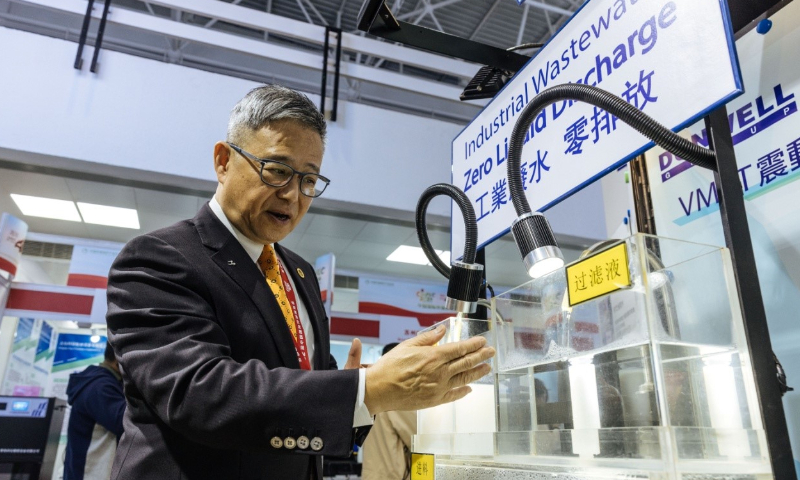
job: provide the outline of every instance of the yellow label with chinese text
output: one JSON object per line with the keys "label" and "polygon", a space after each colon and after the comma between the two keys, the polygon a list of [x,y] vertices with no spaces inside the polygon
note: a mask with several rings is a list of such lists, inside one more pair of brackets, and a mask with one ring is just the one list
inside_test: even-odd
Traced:
{"label": "yellow label with chinese text", "polygon": [[434,455],[426,454],[412,453],[411,472],[411,480],[434,480]]}
{"label": "yellow label with chinese text", "polygon": [[626,244],[623,242],[566,267],[568,286],[569,305],[573,306],[623,288],[630,287],[631,283],[628,264]]}

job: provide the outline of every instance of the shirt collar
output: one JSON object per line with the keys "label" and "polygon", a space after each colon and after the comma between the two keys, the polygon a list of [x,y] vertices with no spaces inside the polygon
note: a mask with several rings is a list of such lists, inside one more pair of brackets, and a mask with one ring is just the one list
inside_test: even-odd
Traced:
{"label": "shirt collar", "polygon": [[233,235],[236,238],[253,261],[257,263],[257,261],[263,251],[264,245],[253,241],[240,232],[240,231],[233,226],[223,211],[221,206],[214,195],[209,202],[209,206],[212,211],[224,225]]}

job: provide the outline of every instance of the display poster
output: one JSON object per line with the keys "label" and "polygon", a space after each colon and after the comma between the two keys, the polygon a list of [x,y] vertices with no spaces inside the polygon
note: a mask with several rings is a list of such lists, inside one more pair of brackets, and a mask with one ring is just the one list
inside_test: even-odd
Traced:
{"label": "display poster", "polygon": [[[452,183],[463,190],[472,202],[478,223],[478,248],[509,231],[516,214],[508,190],[506,161],[510,136],[522,110],[540,92],[555,85],[577,83],[597,86],[619,97],[672,129],[681,129],[703,115],[712,107],[727,102],[742,92],[726,1],[716,0],[672,1],[588,0],[564,26],[452,142]],[[532,210],[545,210],[648,148],[650,141],[602,109],[582,102],[562,101],[549,106],[538,115],[526,133],[520,168],[524,188]],[[452,258],[462,257],[465,234],[463,222],[452,222]]]}
{"label": "display poster", "polygon": [[[771,17],[774,26],[764,35],[752,30],[737,41],[746,93],[727,105],[758,273],[774,350],[786,370],[790,385],[797,387],[800,382],[800,235],[800,216],[796,213],[800,200],[800,122],[797,105],[800,97],[800,2],[791,2]],[[661,236],[725,246],[714,177],[710,172],[687,163],[660,148],[653,148],[646,156],[657,233]],[[784,400],[795,460],[800,458],[800,392],[787,393]],[[698,144],[708,146],[704,124],[700,121],[681,134]]]}
{"label": "display poster", "polygon": [[335,271],[335,256],[332,252],[316,258],[314,267],[321,293],[321,299],[325,308],[326,314],[330,319],[333,298]]}
{"label": "display poster", "polygon": [[51,370],[54,355],[56,334],[53,327],[48,321],[43,321],[41,327],[36,349],[33,366],[34,374],[37,378],[37,383],[43,386],[44,390],[44,395],[48,394],[49,377]]}
{"label": "display poster", "polygon": [[42,324],[42,320],[30,318],[19,318],[10,356],[7,365],[3,383],[2,394],[6,395],[27,396],[40,396],[43,390],[43,379],[35,373],[34,364],[37,347]]}
{"label": "display poster", "polygon": [[454,315],[453,311],[447,310],[445,306],[447,289],[447,285],[372,278],[361,276],[359,280],[359,313],[367,313],[378,314],[380,319],[380,340],[382,344],[401,341],[415,336],[421,329]]}
{"label": "display poster", "polygon": [[0,271],[8,272],[11,276],[15,275],[22,254],[22,250],[28,227],[25,222],[7,213],[3,213],[0,217]]}
{"label": "display poster", "polygon": [[66,389],[70,374],[84,369],[88,366],[98,364],[103,361],[107,338],[101,335],[98,342],[91,342],[91,334],[60,332],[57,338],[50,377],[49,394],[66,400]]}
{"label": "display poster", "polygon": [[107,339],[105,336],[100,336],[99,342],[91,342],[91,335],[68,333],[61,333],[58,337],[54,357],[52,371],[53,373],[81,368],[102,362]]}
{"label": "display poster", "polygon": [[73,251],[68,274],[67,285],[71,286],[95,288],[106,288],[108,273],[113,262],[121,250],[121,248],[106,248],[82,245],[75,245]]}
{"label": "display poster", "polygon": [[420,325],[420,320],[414,316],[379,315],[380,324],[379,333],[379,342],[383,345],[391,343],[398,343],[418,335],[420,331],[427,327]]}

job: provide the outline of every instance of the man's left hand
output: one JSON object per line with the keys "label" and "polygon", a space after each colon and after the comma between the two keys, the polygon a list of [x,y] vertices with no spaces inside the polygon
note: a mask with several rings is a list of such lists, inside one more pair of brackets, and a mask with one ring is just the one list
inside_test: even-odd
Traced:
{"label": "man's left hand", "polygon": [[344,369],[356,369],[362,367],[361,363],[362,345],[359,338],[353,340]]}

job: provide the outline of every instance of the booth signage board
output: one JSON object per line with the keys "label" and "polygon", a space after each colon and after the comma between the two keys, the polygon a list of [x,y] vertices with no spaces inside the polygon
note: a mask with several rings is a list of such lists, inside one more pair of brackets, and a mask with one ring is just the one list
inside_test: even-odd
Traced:
{"label": "booth signage board", "polygon": [[[359,279],[359,313],[368,313],[386,316],[400,317],[416,319],[419,326],[427,327],[437,322],[454,315],[454,311],[446,309],[447,285],[435,284],[424,284],[417,282],[408,282],[389,279],[370,278],[362,276]],[[381,321],[381,331],[386,328]],[[404,329],[414,326],[403,325]]]}
{"label": "booth signage board", "polygon": [[380,344],[384,345],[397,342],[398,343],[416,336],[425,328],[419,322],[418,318],[410,316],[379,315],[379,340]]}
{"label": "booth signage board", "polygon": [[58,336],[52,369],[53,373],[80,368],[84,368],[89,365],[100,363],[103,359],[105,349],[107,340],[106,336],[101,336],[98,342],[91,342],[91,335],[72,333],[60,333]]}
{"label": "booth signage board", "polygon": [[39,396],[42,391],[41,377],[34,368],[35,356],[43,320],[31,318],[19,318],[16,330],[0,393],[8,395]]}
{"label": "booth signage board", "polygon": [[28,227],[25,222],[7,213],[3,213],[0,217],[0,269],[9,273],[13,276],[16,272],[22,254],[22,250]]}
{"label": "booth signage board", "polygon": [[[800,326],[797,313],[800,309],[800,217],[796,214],[800,200],[800,65],[797,54],[800,49],[800,2],[791,2],[770,17],[772,29],[762,36],[754,28],[735,42],[741,58],[742,76],[747,92],[727,106],[738,170],[744,197],[749,228],[773,350],[788,372],[800,372]],[[658,234],[666,237],[719,245],[725,244],[718,197],[713,173],[694,166],[657,147],[647,152],[646,157],[653,211]],[[800,416],[790,414],[794,409],[788,394],[785,398],[788,424],[795,459],[800,459]],[[702,146],[708,141],[703,121],[684,130],[681,135]],[[695,315],[715,314],[708,305],[696,305]]]}
{"label": "booth signage board", "polygon": [[412,453],[411,466],[411,480],[434,480],[435,476],[435,457],[431,454]]}
{"label": "booth signage board", "polygon": [[[478,222],[478,247],[482,247],[508,231],[516,215],[508,190],[506,168],[508,140],[521,111],[541,90],[558,84],[581,83],[596,86],[617,95],[673,130],[679,130],[743,92],[726,0],[588,0],[561,29],[452,142],[452,180],[472,201]],[[523,185],[532,210],[543,211],[651,147],[652,142],[603,110],[581,102],[559,102],[544,109],[531,125],[521,159]],[[453,221],[451,250],[455,259],[462,256],[465,236],[463,222]]]}
{"label": "booth signage board", "polygon": [[69,268],[67,284],[71,286],[106,289],[108,273],[114,260],[120,252],[122,248],[106,248],[83,245],[75,245]]}
{"label": "booth signage board", "polygon": [[617,245],[607,249],[567,266],[566,271],[567,277],[570,281],[568,287],[569,306],[574,306],[578,304],[618,290],[631,286],[626,243],[622,242]]}
{"label": "booth signage board", "polygon": [[48,379],[51,369],[55,348],[56,333],[52,325],[46,321],[42,321],[39,337],[35,353],[34,361],[32,366],[33,370],[32,374],[35,379],[34,383],[45,388],[44,394],[47,395],[46,387],[48,383]]}
{"label": "booth signage board", "polygon": [[319,257],[315,261],[314,267],[320,289],[321,299],[324,305],[326,313],[330,318],[333,298],[335,274],[335,254],[329,253]]}

